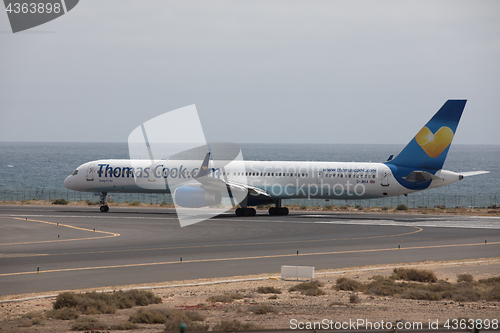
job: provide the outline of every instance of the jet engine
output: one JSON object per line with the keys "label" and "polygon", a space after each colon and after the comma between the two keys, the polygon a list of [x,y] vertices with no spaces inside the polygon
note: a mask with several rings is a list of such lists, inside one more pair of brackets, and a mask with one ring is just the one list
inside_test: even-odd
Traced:
{"label": "jet engine", "polygon": [[221,193],[216,191],[208,191],[202,188],[190,187],[180,187],[175,190],[174,195],[175,204],[182,207],[189,208],[197,208],[209,206],[217,205],[221,203],[222,199]]}

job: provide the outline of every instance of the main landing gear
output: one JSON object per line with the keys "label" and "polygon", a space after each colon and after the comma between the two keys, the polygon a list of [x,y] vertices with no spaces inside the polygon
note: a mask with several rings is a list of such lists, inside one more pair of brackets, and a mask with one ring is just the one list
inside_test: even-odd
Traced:
{"label": "main landing gear", "polygon": [[273,207],[269,208],[269,215],[274,216],[281,216],[288,215],[289,213],[289,211],[287,207],[281,207],[281,200],[277,200],[276,203],[276,207]]}
{"label": "main landing gear", "polygon": [[[281,207],[281,200],[277,200],[275,203],[276,203],[276,207],[271,207],[269,210],[269,215],[274,216],[281,216],[288,215],[289,211],[287,207]],[[236,216],[240,217],[247,216],[255,216],[257,211],[253,208],[246,207],[242,207],[235,210]]]}
{"label": "main landing gear", "polygon": [[287,207],[271,207],[269,210],[269,215],[274,216],[281,216],[288,215],[289,211]]}
{"label": "main landing gear", "polygon": [[106,200],[107,192],[101,192],[100,195],[100,199],[99,204],[101,204],[100,208],[100,212],[107,212],[109,211],[109,207],[106,204]]}
{"label": "main landing gear", "polygon": [[247,216],[255,216],[256,214],[256,210],[253,208],[243,207],[241,208],[237,208],[235,212],[238,217]]}

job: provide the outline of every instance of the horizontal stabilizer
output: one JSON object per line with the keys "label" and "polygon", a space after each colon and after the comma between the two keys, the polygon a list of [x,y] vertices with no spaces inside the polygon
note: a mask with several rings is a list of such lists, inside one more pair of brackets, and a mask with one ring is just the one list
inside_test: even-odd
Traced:
{"label": "horizontal stabilizer", "polygon": [[490,173],[490,171],[471,171],[467,172],[463,172],[459,174],[464,177],[473,176],[477,175]]}

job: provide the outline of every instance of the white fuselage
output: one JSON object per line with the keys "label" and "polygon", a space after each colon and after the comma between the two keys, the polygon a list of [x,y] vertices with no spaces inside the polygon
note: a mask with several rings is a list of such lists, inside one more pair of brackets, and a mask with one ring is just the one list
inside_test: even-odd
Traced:
{"label": "white fuselage", "polygon": [[[209,164],[209,176],[237,183],[242,183],[265,190],[273,199],[308,198],[335,199],[366,199],[400,195],[416,192],[401,185],[393,176],[390,168],[383,163],[339,162],[304,162],[282,161],[233,161],[226,165],[220,162],[220,166]],[[195,187],[197,182],[194,178],[199,173],[200,161],[163,160],[154,162],[143,160],[99,160],[83,164],[71,175],[66,178],[64,185],[72,190],[96,192],[147,193],[170,193],[175,186],[181,184]],[[459,174],[450,171],[440,170],[435,174],[440,178],[433,180],[428,188],[432,188],[447,185],[459,180]]]}

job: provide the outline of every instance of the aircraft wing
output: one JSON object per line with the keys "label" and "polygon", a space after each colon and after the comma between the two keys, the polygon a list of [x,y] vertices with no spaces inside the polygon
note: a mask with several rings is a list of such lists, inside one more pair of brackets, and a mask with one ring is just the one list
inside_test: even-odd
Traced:
{"label": "aircraft wing", "polygon": [[254,196],[262,196],[270,198],[271,197],[269,193],[259,188],[246,184],[231,181],[227,181],[217,178],[210,177],[206,177],[196,178],[197,181],[203,185],[203,188],[207,189],[221,192],[226,191],[232,191],[230,192],[238,191],[242,192],[244,191],[248,191],[248,193]]}
{"label": "aircraft wing", "polygon": [[226,181],[222,179],[211,177],[208,176],[208,165],[210,154],[211,153],[207,153],[200,169],[200,173],[194,178],[206,189],[211,190],[218,191],[223,193],[230,190],[233,194],[234,191],[247,192],[254,196],[262,196],[270,199],[271,195],[267,192],[254,186],[249,185],[232,181]]}

